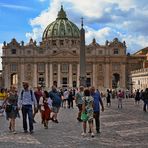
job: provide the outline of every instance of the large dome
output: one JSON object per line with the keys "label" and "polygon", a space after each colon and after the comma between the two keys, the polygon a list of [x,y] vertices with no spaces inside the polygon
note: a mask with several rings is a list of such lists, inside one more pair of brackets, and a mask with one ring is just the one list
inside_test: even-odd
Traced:
{"label": "large dome", "polygon": [[57,19],[53,22],[47,26],[43,33],[42,39],[45,40],[49,38],[66,38],[64,37],[73,38],[79,38],[80,36],[80,32],[78,28],[75,24],[68,20],[68,19],[64,10],[63,11],[63,6],[61,6],[61,10],[58,13]]}

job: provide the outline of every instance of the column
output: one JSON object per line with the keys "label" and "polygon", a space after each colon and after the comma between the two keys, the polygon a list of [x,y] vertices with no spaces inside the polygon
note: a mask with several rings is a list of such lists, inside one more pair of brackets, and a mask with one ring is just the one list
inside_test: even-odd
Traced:
{"label": "column", "polygon": [[57,87],[60,87],[61,85],[61,81],[60,76],[61,75],[60,71],[61,73],[60,68],[60,64],[58,64],[58,78]]}
{"label": "column", "polygon": [[49,85],[50,89],[53,84],[53,66],[50,62],[50,84],[49,82],[50,86]]}
{"label": "column", "polygon": [[109,88],[109,74],[110,76],[109,71],[109,63],[106,63],[105,66],[105,82],[104,80],[105,86],[104,84],[105,88],[105,89]]}
{"label": "column", "polygon": [[97,64],[93,63],[93,81],[92,79],[93,83],[93,86],[96,86],[96,82],[95,84],[96,80],[96,65]]}
{"label": "column", "polygon": [[69,64],[69,87],[72,87],[72,64]]}
{"label": "column", "polygon": [[25,80],[24,75],[25,75],[24,72],[24,67],[25,67],[23,63],[19,64],[21,65],[18,65],[19,70],[18,71],[19,76],[18,77],[18,89],[21,89],[22,87],[22,82]]}
{"label": "column", "polygon": [[9,78],[8,80],[9,76],[8,65],[5,65],[4,80],[4,87],[9,89]]}
{"label": "column", "polygon": [[80,66],[81,65],[77,64],[77,87],[79,87],[80,83]]}
{"label": "column", "polygon": [[46,63],[45,66],[45,87],[48,88],[48,63]]}
{"label": "column", "polygon": [[33,73],[34,79],[33,77],[34,81],[34,84],[33,82],[34,87],[37,87],[37,76],[38,78],[37,74],[38,76],[37,69],[37,64],[34,64],[34,75]]}
{"label": "column", "polygon": [[122,88],[125,88],[125,64],[122,64],[121,67],[122,77],[121,75],[122,80],[121,78],[121,83],[120,84]]}

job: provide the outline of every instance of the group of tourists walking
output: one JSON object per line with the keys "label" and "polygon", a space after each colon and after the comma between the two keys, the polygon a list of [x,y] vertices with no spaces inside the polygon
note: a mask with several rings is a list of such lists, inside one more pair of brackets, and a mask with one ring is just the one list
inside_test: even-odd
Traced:
{"label": "group of tourists walking", "polygon": [[[74,108],[74,102],[78,109],[78,113],[76,118],[78,122],[82,123],[82,136],[86,136],[88,132],[93,138],[95,135],[100,133],[100,112],[104,110],[104,105],[102,99],[103,95],[95,87],[85,88],[82,86],[79,87],[79,89],[72,89],[58,90],[55,83],[49,92],[45,90],[43,91],[41,86],[39,84],[34,92],[30,87],[27,81],[22,82],[23,89],[18,93],[15,86],[12,85],[9,90],[5,91],[2,88],[0,91],[0,116],[6,111],[6,118],[9,122],[9,131],[16,134],[16,118],[21,116],[19,112],[21,109],[22,115],[23,127],[24,133],[28,133],[28,131],[31,135],[34,131],[34,123],[36,123],[35,118],[36,114],[39,113],[41,118],[41,122],[46,130],[48,128],[49,120],[55,123],[59,123],[58,119],[58,115],[60,107],[67,108]],[[144,102],[143,110],[146,112],[148,107],[148,88],[142,93],[141,97]],[[118,105],[118,109],[123,107],[122,101],[124,97],[123,91],[119,90],[117,93]],[[106,106],[111,108],[111,103],[112,93],[109,89],[107,89],[106,96]],[[137,91],[136,97],[139,95]],[[88,128],[86,127],[88,123]]]}

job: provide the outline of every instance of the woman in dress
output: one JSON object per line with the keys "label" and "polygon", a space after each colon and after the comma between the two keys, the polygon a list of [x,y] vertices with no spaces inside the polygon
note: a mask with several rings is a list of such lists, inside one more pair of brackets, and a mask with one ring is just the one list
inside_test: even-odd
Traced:
{"label": "woman in dress", "polygon": [[44,124],[44,128],[47,129],[48,129],[48,121],[50,120],[50,116],[52,105],[52,100],[51,100],[47,91],[44,91],[43,93],[43,97],[40,98],[39,105],[41,105],[41,113],[42,123]]}
{"label": "woman in dress", "polygon": [[15,134],[16,133],[15,128],[15,123],[16,117],[19,117],[18,106],[17,107],[18,97],[17,93],[16,88],[15,86],[11,86],[8,95],[3,104],[3,106],[5,109],[6,113],[6,117],[9,121],[9,128],[10,132],[13,132]]}
{"label": "woman in dress", "polygon": [[88,120],[89,128],[90,132],[91,130],[91,137],[94,137],[93,128],[93,100],[94,100],[92,96],[90,95],[90,91],[89,89],[85,89],[84,92],[83,102],[82,107],[82,114],[85,113],[86,113],[88,117],[87,120],[84,120],[82,118],[83,122],[83,131],[82,136],[86,136],[87,122]]}

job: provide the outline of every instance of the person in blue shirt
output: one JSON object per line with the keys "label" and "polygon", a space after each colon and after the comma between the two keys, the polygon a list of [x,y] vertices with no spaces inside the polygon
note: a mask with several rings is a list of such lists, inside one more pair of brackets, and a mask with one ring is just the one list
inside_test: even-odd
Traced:
{"label": "person in blue shirt", "polygon": [[93,109],[94,111],[94,115],[96,128],[96,132],[99,133],[100,133],[100,104],[101,106],[101,110],[104,111],[104,107],[103,102],[101,98],[100,92],[95,90],[95,87],[92,86],[90,89],[91,95],[94,99]]}

